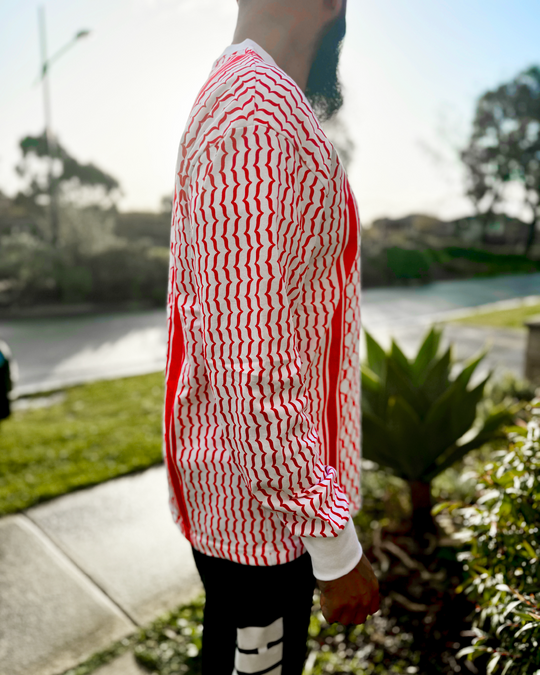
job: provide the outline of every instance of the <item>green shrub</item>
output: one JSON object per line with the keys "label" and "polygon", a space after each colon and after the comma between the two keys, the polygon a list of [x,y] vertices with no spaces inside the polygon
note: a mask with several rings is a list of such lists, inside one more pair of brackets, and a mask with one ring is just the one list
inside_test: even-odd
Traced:
{"label": "green shrub", "polygon": [[152,247],[143,241],[133,243],[117,240],[101,250],[81,251],[69,246],[55,248],[50,244],[29,233],[19,233],[12,235],[3,236],[0,241],[0,281],[8,281],[9,292],[2,292],[2,303],[9,305],[34,305],[48,303],[66,303],[89,302],[103,303],[140,302],[164,306],[166,297],[169,261],[169,249],[164,247]]}
{"label": "green shrub", "polygon": [[484,357],[485,352],[467,362],[459,374],[452,378],[451,373],[455,365],[450,346],[443,354],[439,352],[441,333],[439,329],[431,328],[414,359],[409,360],[394,341],[388,353],[366,332],[366,361],[362,365],[363,454],[365,458],[390,469],[398,476],[408,481],[410,486],[413,511],[413,527],[419,531],[436,531],[431,515],[430,483],[432,479],[469,452],[502,435],[501,427],[510,422],[515,411],[504,406],[493,408],[477,426],[477,409],[489,376],[470,389],[469,383],[478,365]]}
{"label": "green shrub", "polygon": [[15,304],[24,305],[47,302],[53,302],[59,300],[59,294],[56,273],[60,255],[49,244],[38,237],[27,232],[20,232],[1,237],[0,243],[0,280],[12,281],[7,304]]}
{"label": "green shrub", "polygon": [[504,274],[531,273],[540,271],[540,261],[531,260],[523,255],[494,252],[482,249],[451,246],[440,248],[428,248],[420,241],[409,241],[392,245],[387,242],[381,242],[375,245],[367,239],[363,244],[362,281],[364,288],[401,284],[413,281],[428,282],[437,280],[471,278]]}
{"label": "green shrub", "polygon": [[491,654],[487,673],[532,675],[540,672],[540,432],[540,402],[536,401],[531,408],[532,416],[527,428],[512,427],[508,435],[509,447],[496,453],[493,460],[477,478],[479,497],[473,505],[441,504],[433,512],[447,508],[454,509],[463,522],[462,539],[470,544],[470,550],[459,555],[465,562],[470,577],[464,588],[478,604],[478,612],[474,622],[476,637],[473,645],[460,651],[459,656],[467,655],[473,659],[487,652]]}
{"label": "green shrub", "polygon": [[448,247],[444,249],[451,260],[463,260],[477,266],[479,270],[483,269],[485,275],[517,273],[530,273],[540,271],[540,261],[531,260],[524,255],[520,254],[498,253],[483,249],[458,247]]}
{"label": "green shrub", "polygon": [[92,289],[92,276],[90,270],[86,267],[74,264],[69,266],[64,264],[58,266],[55,274],[57,287],[60,294],[61,301],[67,303],[72,303],[83,302],[89,299]]}
{"label": "green shrub", "polygon": [[392,276],[398,280],[411,280],[415,279],[423,281],[428,281],[430,277],[430,267],[434,260],[433,256],[431,251],[427,251],[392,247],[386,250],[388,268]]}
{"label": "green shrub", "polygon": [[160,254],[160,249],[153,248],[149,249],[142,243],[114,247],[88,258],[87,264],[92,274],[92,290],[89,299],[99,302],[145,301],[164,305],[166,296],[168,273],[168,249],[165,249],[166,255]]}

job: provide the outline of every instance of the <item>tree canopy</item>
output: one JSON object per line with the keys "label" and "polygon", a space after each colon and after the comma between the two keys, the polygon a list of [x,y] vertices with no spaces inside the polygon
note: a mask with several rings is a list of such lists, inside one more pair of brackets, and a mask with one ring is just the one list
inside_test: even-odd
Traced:
{"label": "tree canopy", "polygon": [[513,199],[518,199],[530,216],[526,251],[529,252],[534,243],[540,208],[540,67],[534,66],[517,75],[514,79],[483,95],[477,105],[472,134],[468,145],[461,154],[466,167],[468,180],[467,193],[472,200],[478,212],[488,218],[509,199],[509,187],[514,187]]}
{"label": "tree canopy", "polygon": [[111,206],[116,195],[121,189],[118,181],[92,163],[81,163],[68,153],[64,147],[57,142],[51,148],[45,133],[38,136],[25,136],[19,143],[23,158],[17,167],[17,173],[26,181],[26,187],[17,196],[16,200],[28,206],[38,206],[43,197],[50,195],[49,176],[41,160],[54,161],[55,167],[53,178],[55,192],[60,192],[62,196],[76,202],[89,202],[94,205]]}

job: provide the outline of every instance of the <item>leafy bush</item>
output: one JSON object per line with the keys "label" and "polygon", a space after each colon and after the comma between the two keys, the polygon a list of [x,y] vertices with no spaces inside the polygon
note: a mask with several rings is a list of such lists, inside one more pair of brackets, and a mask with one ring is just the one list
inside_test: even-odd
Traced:
{"label": "leafy bush", "polygon": [[376,245],[367,239],[363,244],[362,283],[365,288],[417,282],[425,283],[437,280],[471,278],[504,274],[531,273],[540,271],[540,261],[531,260],[523,255],[495,252],[483,249],[452,246],[437,248],[426,247],[421,241],[405,241],[389,246],[387,241]]}
{"label": "leafy bush", "polygon": [[1,237],[0,243],[0,280],[6,280],[10,282],[10,289],[6,299],[3,303],[29,304],[55,301],[58,296],[58,287],[56,279],[56,271],[58,266],[59,254],[48,244],[38,237],[27,232],[20,232]]}
{"label": "leafy bush", "polygon": [[167,288],[169,249],[165,248],[150,247],[144,241],[129,243],[121,240],[109,241],[105,249],[95,246],[80,250],[72,245],[57,248],[30,233],[19,233],[2,237],[0,241],[0,281],[7,282],[8,291],[2,292],[2,304],[24,306],[48,303],[106,302],[141,302],[164,306]]}
{"label": "leafy bush", "polygon": [[167,289],[168,267],[168,249],[149,249],[141,243],[132,244],[119,246],[106,250],[87,259],[86,264],[91,273],[92,279],[92,288],[87,299],[97,302],[144,301],[164,306]]}
{"label": "leafy bush", "polygon": [[479,496],[474,505],[442,504],[433,510],[454,509],[463,520],[462,539],[470,544],[470,551],[460,554],[470,575],[464,589],[478,602],[478,612],[474,622],[476,638],[473,645],[460,651],[459,655],[474,658],[486,653],[491,654],[487,673],[530,675],[540,673],[540,417],[540,401],[531,406],[531,419],[526,429],[513,426],[509,432],[509,448],[495,453],[494,461],[485,467],[485,472],[477,477]]}
{"label": "leafy bush", "polygon": [[386,250],[388,268],[392,276],[396,279],[407,280],[416,279],[428,282],[429,278],[430,267],[434,261],[434,257],[431,251],[427,251],[392,247]]}

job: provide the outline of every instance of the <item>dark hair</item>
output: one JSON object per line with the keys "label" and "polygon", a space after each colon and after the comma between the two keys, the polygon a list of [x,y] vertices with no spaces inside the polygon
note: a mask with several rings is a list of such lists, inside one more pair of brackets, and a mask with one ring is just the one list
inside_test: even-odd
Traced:
{"label": "dark hair", "polygon": [[343,41],[346,31],[346,20],[344,12],[328,29],[323,36],[314,61],[310,71],[305,93],[316,114],[321,121],[326,121],[333,117],[343,105],[343,98],[342,87],[338,75],[339,62]]}

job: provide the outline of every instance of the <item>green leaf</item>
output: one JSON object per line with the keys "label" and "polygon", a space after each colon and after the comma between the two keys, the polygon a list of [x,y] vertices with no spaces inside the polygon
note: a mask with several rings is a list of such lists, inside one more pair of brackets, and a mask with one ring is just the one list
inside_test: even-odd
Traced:
{"label": "green leaf", "polygon": [[[485,385],[490,376],[488,375],[480,384],[470,391],[465,390],[461,394],[457,396],[454,404],[451,408],[451,426],[452,442],[458,441],[466,432],[470,430],[476,418],[476,413],[478,404],[482,398]],[[456,392],[462,387],[466,388],[466,383],[460,379],[455,382]]]}
{"label": "green leaf", "polygon": [[506,674],[514,664],[514,659],[509,659],[506,664],[501,674],[502,675],[506,675]]}
{"label": "green leaf", "polygon": [[403,352],[399,347],[396,342],[392,339],[391,347],[389,357],[396,367],[400,368],[404,376],[411,379],[412,373],[412,369],[411,364]]}
{"label": "green leaf", "polygon": [[401,468],[401,475],[409,480],[413,480],[421,476],[424,467],[422,454],[418,451],[418,440],[421,422],[417,414],[410,404],[399,396],[389,398],[386,421],[386,427],[390,443],[395,450],[396,458]]}
{"label": "green leaf", "polygon": [[520,628],[515,634],[516,638],[523,633],[528,630],[538,627],[539,624],[536,622],[529,622]]}
{"label": "green leaf", "polygon": [[429,400],[425,398],[421,391],[414,387],[411,378],[403,370],[393,356],[388,359],[387,368],[387,377],[386,384],[388,397],[396,396],[402,398],[412,406],[420,419],[424,417],[429,407]]}
{"label": "green leaf", "polygon": [[507,584],[498,584],[494,587],[498,590],[503,591],[509,593],[511,593],[511,589],[509,588]]}
{"label": "green leaf", "polygon": [[434,506],[431,510],[431,514],[434,516],[438,514],[449,507],[454,504],[453,502],[445,501]]}
{"label": "green leaf", "polygon": [[488,675],[490,675],[494,672],[497,665],[501,657],[501,653],[497,653],[492,656],[489,661],[486,671]]}
{"label": "green leaf", "polygon": [[473,374],[480,362],[484,359],[487,354],[487,350],[483,350],[475,357],[471,357],[464,365],[463,369],[455,379],[461,383],[465,389],[468,385],[470,380]]}
{"label": "green leaf", "polygon": [[529,559],[537,558],[540,554],[536,552],[535,551],[532,547],[530,543],[525,539],[523,539],[521,543],[526,550],[529,555],[528,554]]}
{"label": "green leaf", "polygon": [[401,466],[396,455],[394,448],[390,446],[386,425],[378,418],[368,413],[364,412],[362,422],[362,436],[363,456],[367,459],[383,466],[389,467],[399,474]]}
{"label": "green leaf", "polygon": [[371,391],[379,393],[381,390],[381,383],[380,379],[375,372],[365,365],[362,365],[361,369],[362,381],[362,386],[363,390],[368,389]]}
{"label": "green leaf", "polygon": [[[456,414],[456,409],[465,408],[463,399],[466,395],[460,382],[453,382],[433,404],[424,420],[420,441],[429,459],[426,468],[430,467],[434,463],[440,463],[441,457],[445,459],[455,446],[459,438],[463,435],[464,431],[470,428],[476,415],[476,404],[469,410],[467,416]],[[465,420],[468,424],[465,430]]]}
{"label": "green leaf", "polygon": [[417,386],[421,385],[424,381],[427,374],[429,365],[435,358],[439,348],[442,331],[433,326],[427,334],[412,365],[413,382]]}
{"label": "green leaf", "polygon": [[386,393],[378,376],[364,363],[361,368],[362,400],[362,408],[363,414],[367,413],[377,416],[382,420],[385,416],[387,400]]}
{"label": "green leaf", "polygon": [[438,359],[434,360],[428,369],[423,385],[421,386],[421,390],[426,397],[430,400],[436,400],[443,394],[449,385],[449,377],[452,358],[452,346],[450,346],[444,354]]}
{"label": "green leaf", "polygon": [[386,369],[387,355],[383,349],[371,335],[371,334],[364,330],[366,342],[366,356],[367,364],[372,371],[379,377],[382,382],[384,382],[386,378]]}

